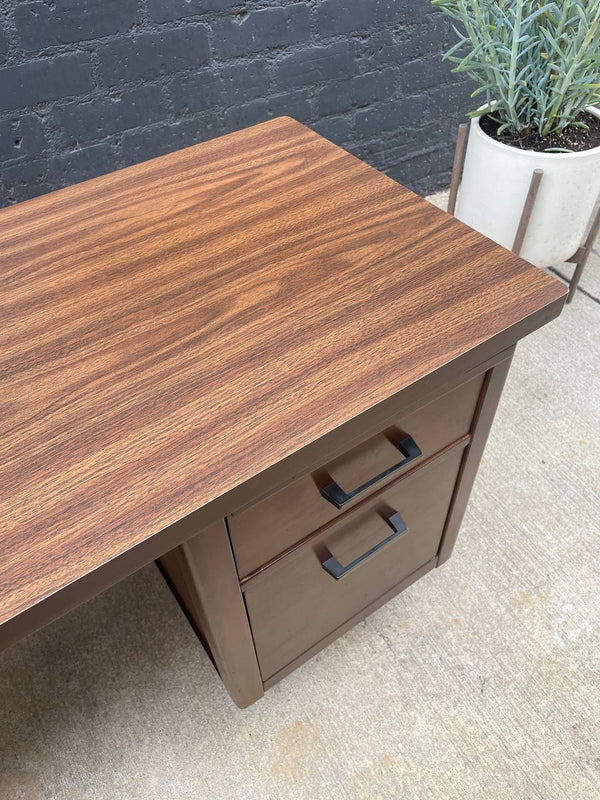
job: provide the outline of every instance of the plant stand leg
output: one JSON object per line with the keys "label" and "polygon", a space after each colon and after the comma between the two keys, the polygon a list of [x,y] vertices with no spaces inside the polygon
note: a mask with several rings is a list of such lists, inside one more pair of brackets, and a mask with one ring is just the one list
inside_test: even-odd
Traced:
{"label": "plant stand leg", "polygon": [[597,210],[584,245],[579,249],[569,261],[576,264],[576,267],[570,283],[569,292],[566,303],[572,302],[587,262],[592,251],[593,245],[600,230],[600,205]]}
{"label": "plant stand leg", "polygon": [[459,124],[457,141],[455,151],[453,169],[447,210],[449,214],[454,215],[456,207],[459,186],[466,155],[466,151],[469,131],[469,127],[467,123]]}
{"label": "plant stand leg", "polygon": [[535,169],[533,173],[530,185],[519,224],[515,238],[512,250],[516,255],[520,255],[531,218],[544,172],[540,169]]}
{"label": "plant stand leg", "polygon": [[[568,261],[577,265],[569,285],[569,292],[566,303],[571,303],[574,297],[595,241],[600,232],[600,204],[599,204],[584,244],[577,251]],[[449,214],[455,214],[460,183],[465,161],[469,132],[469,126],[466,122],[459,125],[453,167],[447,210]],[[520,255],[531,219],[538,193],[544,173],[541,169],[534,170],[511,252]]]}

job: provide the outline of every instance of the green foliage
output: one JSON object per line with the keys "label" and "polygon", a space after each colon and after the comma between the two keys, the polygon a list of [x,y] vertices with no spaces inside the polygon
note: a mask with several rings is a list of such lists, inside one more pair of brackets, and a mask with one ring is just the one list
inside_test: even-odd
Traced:
{"label": "green foliage", "polygon": [[490,113],[501,122],[501,129],[522,135],[536,131],[542,136],[560,132],[574,121],[585,107],[600,102],[600,0],[562,0],[555,2],[528,0],[431,0],[451,18],[458,41],[443,57],[456,64],[453,71],[467,73],[480,85],[472,96],[486,98],[486,106],[470,115],[477,116]]}

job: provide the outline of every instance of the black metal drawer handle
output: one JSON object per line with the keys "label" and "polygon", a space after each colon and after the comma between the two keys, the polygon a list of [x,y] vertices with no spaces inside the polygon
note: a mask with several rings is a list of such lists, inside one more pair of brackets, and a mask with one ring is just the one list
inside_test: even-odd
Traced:
{"label": "black metal drawer handle", "polygon": [[392,528],[393,533],[369,550],[346,566],[343,566],[333,555],[322,563],[322,567],[337,580],[342,578],[376,553],[401,536],[408,531],[406,523],[400,514],[396,512],[386,520],[387,524]]}
{"label": "black metal drawer handle", "polygon": [[339,509],[355,497],[363,492],[379,481],[400,469],[413,460],[421,456],[422,452],[414,440],[411,436],[407,436],[399,442],[395,444],[404,457],[401,461],[347,494],[335,481],[325,486],[322,490],[322,496]]}

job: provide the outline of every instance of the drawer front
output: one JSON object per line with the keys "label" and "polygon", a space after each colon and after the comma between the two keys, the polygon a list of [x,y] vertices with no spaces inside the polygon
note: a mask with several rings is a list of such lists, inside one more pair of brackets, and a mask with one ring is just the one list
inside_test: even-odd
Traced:
{"label": "drawer front", "polygon": [[342,511],[322,496],[322,489],[334,481],[348,493],[389,470],[405,459],[405,454],[399,451],[397,444],[406,435],[410,435],[422,452],[422,456],[411,460],[405,466],[369,486],[344,506],[344,510],[351,507],[390,480],[453,442],[469,431],[484,377],[481,375],[410,414],[391,421],[386,429],[323,467],[288,484],[280,490],[228,517],[228,522],[233,548],[240,577],[245,577],[318,528],[336,518]]}
{"label": "drawer front", "polygon": [[[408,476],[356,509],[248,582],[244,592],[263,681],[267,680],[436,556],[464,449],[458,447]],[[356,564],[342,579],[336,579],[324,567],[331,568],[333,558],[342,568]],[[407,527],[403,533],[400,517]]]}

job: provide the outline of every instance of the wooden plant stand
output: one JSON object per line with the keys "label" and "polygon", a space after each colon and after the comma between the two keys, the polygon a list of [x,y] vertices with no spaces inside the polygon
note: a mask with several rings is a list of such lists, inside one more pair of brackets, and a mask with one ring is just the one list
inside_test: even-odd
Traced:
{"label": "wooden plant stand", "polygon": [[[567,262],[577,264],[569,285],[569,292],[566,303],[570,303],[573,299],[585,267],[592,251],[593,245],[600,231],[600,204],[594,214],[585,241]],[[544,173],[542,169],[535,169],[533,173],[513,245],[512,250],[516,255],[520,255],[531,218]],[[453,170],[448,205],[448,213],[455,215],[458,192],[466,155],[469,131],[468,123],[462,123],[459,127],[454,159]]]}

